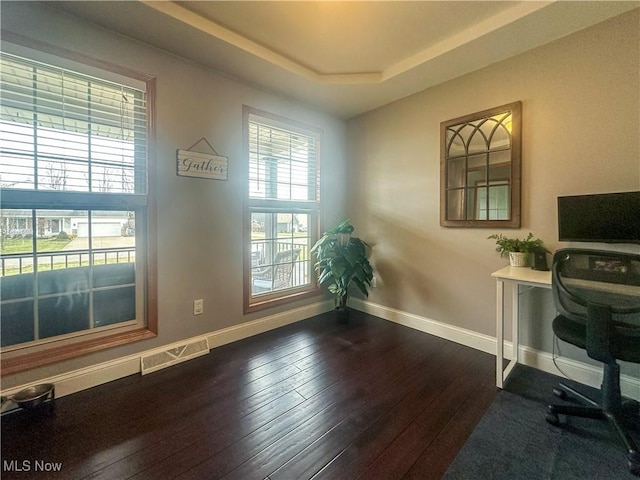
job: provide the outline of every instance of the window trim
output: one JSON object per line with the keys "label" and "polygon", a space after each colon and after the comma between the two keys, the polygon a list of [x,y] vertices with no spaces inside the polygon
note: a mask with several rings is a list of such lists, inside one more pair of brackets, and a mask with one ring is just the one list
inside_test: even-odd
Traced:
{"label": "window trim", "polygon": [[25,48],[71,61],[146,83],[147,105],[147,201],[146,230],[143,240],[145,261],[144,265],[145,325],[139,328],[111,333],[111,331],[90,333],[72,338],[55,341],[2,353],[0,363],[0,377],[6,376],[111,348],[150,338],[156,337],[158,332],[157,259],[157,185],[156,170],[157,166],[155,145],[156,117],[155,103],[156,95],[156,78],[115,64],[98,60],[85,55],[9,32],[3,32],[3,41],[15,45],[18,49]]}
{"label": "window trim", "polygon": [[[314,225],[308,229],[311,245],[320,237],[321,204],[320,199],[320,155],[323,139],[323,131],[316,127],[278,115],[248,106],[243,104],[243,166],[244,170],[243,215],[243,313],[250,313],[308,298],[318,296],[321,292],[313,267],[314,263],[310,257],[310,286],[288,289],[258,298],[252,297],[251,256],[251,217],[252,209],[267,210],[274,212],[281,210],[299,211],[310,214],[310,222]],[[313,134],[318,140],[320,145],[316,162],[317,175],[316,188],[317,201],[288,201],[289,205],[285,207],[279,201],[260,199],[250,199],[249,194],[249,120],[252,115],[268,120],[272,126],[307,135]]]}

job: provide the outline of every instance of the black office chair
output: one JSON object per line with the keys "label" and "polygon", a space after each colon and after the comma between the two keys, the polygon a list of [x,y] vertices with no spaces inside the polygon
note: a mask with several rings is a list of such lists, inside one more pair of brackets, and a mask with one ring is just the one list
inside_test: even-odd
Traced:
{"label": "black office chair", "polygon": [[552,289],[559,314],[553,321],[553,332],[562,340],[586,350],[588,356],[603,363],[604,370],[599,403],[562,383],[553,393],[564,400],[569,392],[587,406],[563,405],[549,405],[545,420],[554,425],[560,425],[559,414],[605,420],[615,427],[628,452],[628,466],[633,475],[640,475],[640,456],[637,445],[629,434],[628,421],[638,417],[638,402],[622,400],[620,389],[620,368],[616,360],[640,363],[640,254],[580,249],[563,249],[554,254],[552,272]]}

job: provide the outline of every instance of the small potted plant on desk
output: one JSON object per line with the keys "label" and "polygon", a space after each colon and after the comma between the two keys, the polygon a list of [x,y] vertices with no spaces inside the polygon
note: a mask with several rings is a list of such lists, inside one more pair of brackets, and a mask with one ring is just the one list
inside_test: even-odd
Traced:
{"label": "small potted plant on desk", "polygon": [[312,248],[310,252],[315,254],[317,259],[315,266],[318,277],[318,284],[327,286],[328,290],[334,295],[335,306],[338,322],[347,323],[349,314],[347,303],[351,284],[355,284],[359,291],[368,297],[368,289],[371,285],[373,277],[373,270],[366,256],[366,248],[370,246],[361,239],[351,235],[355,228],[346,220],[338,226],[325,232]]}
{"label": "small potted plant on desk", "polygon": [[520,267],[525,267],[530,265],[531,252],[532,253],[540,249],[545,250],[542,240],[533,237],[531,232],[523,239],[509,238],[501,234],[493,234],[487,238],[496,240],[496,250],[502,256],[509,256],[511,266]]}

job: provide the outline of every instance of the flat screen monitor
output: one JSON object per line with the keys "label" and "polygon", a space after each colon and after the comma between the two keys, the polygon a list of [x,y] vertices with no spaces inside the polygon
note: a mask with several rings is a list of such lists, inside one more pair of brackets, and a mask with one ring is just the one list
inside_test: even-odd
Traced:
{"label": "flat screen monitor", "polygon": [[560,241],[623,243],[640,243],[640,191],[558,197],[558,232]]}

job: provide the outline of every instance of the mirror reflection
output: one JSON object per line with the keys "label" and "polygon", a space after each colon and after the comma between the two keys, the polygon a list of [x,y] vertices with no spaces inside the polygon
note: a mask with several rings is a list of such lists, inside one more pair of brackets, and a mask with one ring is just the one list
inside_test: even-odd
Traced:
{"label": "mirror reflection", "polygon": [[441,123],[441,226],[520,227],[520,135],[521,103],[517,102]]}

